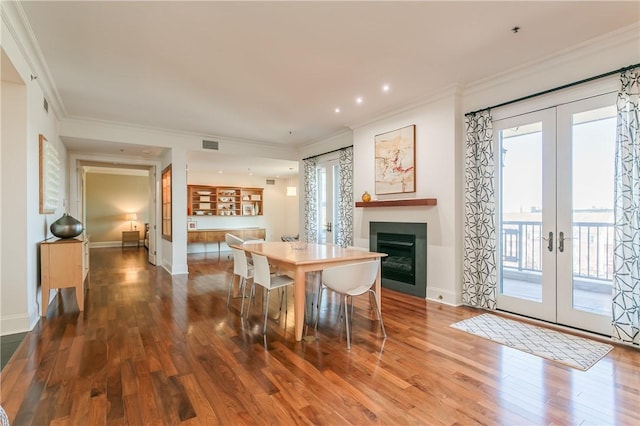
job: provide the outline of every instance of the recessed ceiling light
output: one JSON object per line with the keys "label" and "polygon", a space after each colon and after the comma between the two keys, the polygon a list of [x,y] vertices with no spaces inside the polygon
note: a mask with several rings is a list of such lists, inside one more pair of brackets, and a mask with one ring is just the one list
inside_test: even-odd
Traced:
{"label": "recessed ceiling light", "polygon": [[357,97],[356,99],[356,103],[360,104],[363,103],[363,98],[361,97]]}
{"label": "recessed ceiling light", "polygon": [[336,107],[334,111],[336,112],[334,113],[340,113],[341,111],[342,110],[338,107]]}
{"label": "recessed ceiling light", "polygon": [[220,169],[218,173],[221,174],[224,172],[221,170]]}
{"label": "recessed ceiling light", "polygon": [[384,84],[382,87],[383,92],[388,92],[390,90],[390,86],[388,84]]}

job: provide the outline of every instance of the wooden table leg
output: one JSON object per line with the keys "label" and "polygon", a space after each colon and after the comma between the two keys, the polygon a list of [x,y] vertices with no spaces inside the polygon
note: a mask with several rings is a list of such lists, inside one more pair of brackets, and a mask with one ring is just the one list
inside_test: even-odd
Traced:
{"label": "wooden table leg", "polygon": [[301,341],[304,327],[305,303],[305,273],[302,268],[298,267],[295,271],[295,285],[294,308],[295,337],[296,341]]}
{"label": "wooden table leg", "polygon": [[47,279],[42,279],[41,290],[41,317],[45,317],[48,309],[50,293],[50,289],[48,281],[48,277]]}
{"label": "wooden table leg", "polygon": [[75,289],[76,293],[76,297],[78,306],[80,311],[84,311],[84,282],[79,283],[81,284],[76,285]]}

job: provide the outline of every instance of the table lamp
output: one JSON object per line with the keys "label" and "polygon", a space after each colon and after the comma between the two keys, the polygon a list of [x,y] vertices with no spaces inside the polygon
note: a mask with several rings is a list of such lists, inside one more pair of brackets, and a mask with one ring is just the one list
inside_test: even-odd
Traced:
{"label": "table lamp", "polygon": [[133,221],[137,221],[137,214],[135,213],[127,213],[126,216],[126,220],[131,222],[130,225],[130,230],[133,230]]}

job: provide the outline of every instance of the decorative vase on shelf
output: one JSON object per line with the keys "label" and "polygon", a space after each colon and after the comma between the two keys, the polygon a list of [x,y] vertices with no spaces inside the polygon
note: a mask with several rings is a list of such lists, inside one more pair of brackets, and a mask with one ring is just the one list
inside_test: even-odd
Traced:
{"label": "decorative vase on shelf", "polygon": [[84,229],[82,223],[76,219],[71,216],[64,213],[62,217],[61,217],[50,225],[50,229],[53,235],[59,238],[64,239],[69,238],[73,238],[81,234]]}
{"label": "decorative vase on shelf", "polygon": [[371,195],[366,191],[365,191],[362,196],[362,201],[365,202],[369,202],[371,199]]}

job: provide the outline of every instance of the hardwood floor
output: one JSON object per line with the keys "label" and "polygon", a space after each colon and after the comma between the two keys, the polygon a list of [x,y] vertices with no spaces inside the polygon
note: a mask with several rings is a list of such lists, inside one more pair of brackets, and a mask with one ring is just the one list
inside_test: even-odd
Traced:
{"label": "hardwood floor", "polygon": [[384,341],[367,297],[356,300],[351,352],[347,351],[345,340],[337,323],[338,298],[325,291],[317,341],[294,342],[291,299],[289,313],[278,314],[278,297],[272,297],[267,338],[262,337],[262,306],[255,304],[249,323],[239,318],[239,298],[226,307],[229,262],[224,254],[190,255],[188,276],[173,277],[146,262],[144,249],[92,249],[90,279],[83,313],[78,312],[73,289],[63,289],[49,309],[47,316],[26,336],[0,376],[0,401],[14,425],[109,425],[364,424],[598,424],[640,425],[640,350],[619,346],[585,373],[452,329],[449,324],[482,312],[466,307],[451,307],[382,289],[383,316],[388,337]]}

